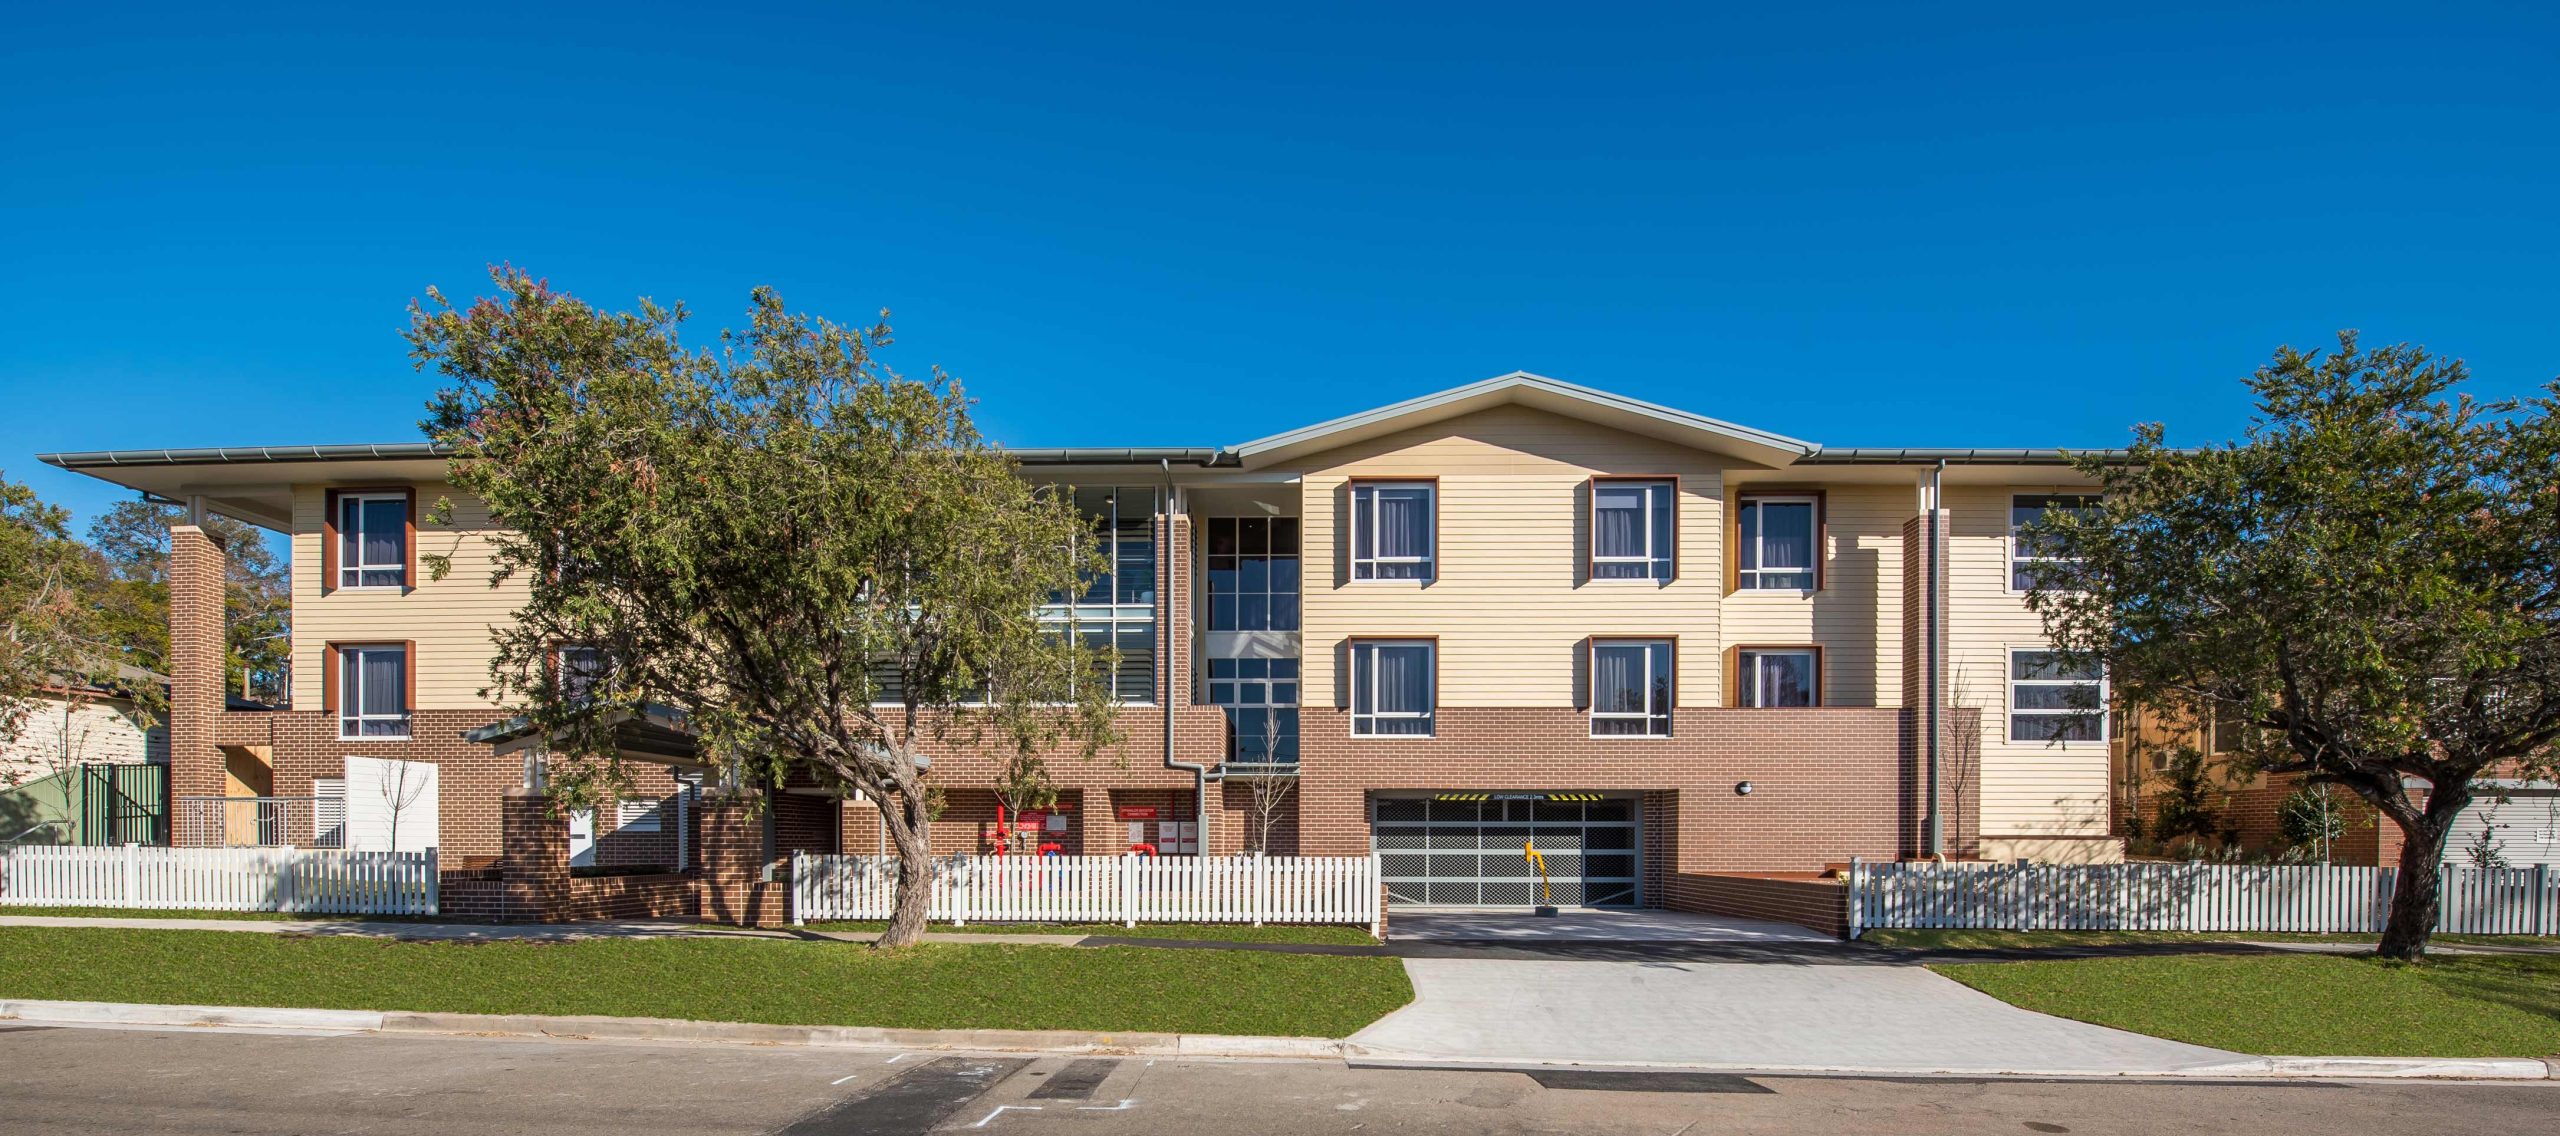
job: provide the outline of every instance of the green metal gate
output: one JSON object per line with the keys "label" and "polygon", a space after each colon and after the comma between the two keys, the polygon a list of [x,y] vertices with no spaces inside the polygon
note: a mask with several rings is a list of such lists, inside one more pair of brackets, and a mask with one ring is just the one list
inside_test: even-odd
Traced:
{"label": "green metal gate", "polygon": [[85,845],[167,844],[169,840],[169,769],[166,765],[92,763],[81,766],[78,772],[79,795],[78,842]]}

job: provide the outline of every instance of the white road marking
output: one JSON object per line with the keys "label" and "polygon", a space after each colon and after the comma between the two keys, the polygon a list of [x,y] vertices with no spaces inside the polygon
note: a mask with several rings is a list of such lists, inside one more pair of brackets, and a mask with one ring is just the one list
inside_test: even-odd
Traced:
{"label": "white road marking", "polygon": [[861,1074],[857,1073],[839,1078],[831,1082],[831,1086],[839,1086],[847,1082],[858,1078]]}
{"label": "white road marking", "polygon": [[970,1127],[977,1128],[984,1128],[1002,1113],[1009,1110],[1030,1111],[1042,1111],[1041,1106],[1028,1106],[1006,1105],[997,1107],[985,1117]]}
{"label": "white road marking", "polygon": [[1124,1111],[1129,1109],[1137,1102],[1133,1099],[1124,1099],[1111,1106],[1077,1106],[1077,1110],[1084,1111]]}
{"label": "white road marking", "polygon": [[905,1053],[900,1053],[889,1058],[883,1063],[894,1064],[913,1055]]}

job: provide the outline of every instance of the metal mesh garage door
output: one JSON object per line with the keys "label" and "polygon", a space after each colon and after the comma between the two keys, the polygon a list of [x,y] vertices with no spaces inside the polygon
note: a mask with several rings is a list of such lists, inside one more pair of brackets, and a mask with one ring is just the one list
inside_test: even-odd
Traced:
{"label": "metal mesh garage door", "polygon": [[1523,853],[1523,845],[1533,841],[1547,865],[1556,905],[1631,905],[1636,902],[1637,852],[1634,801],[1623,798],[1592,801],[1377,799],[1372,804],[1373,836],[1391,903],[1404,905],[1529,906],[1539,902],[1538,875]]}

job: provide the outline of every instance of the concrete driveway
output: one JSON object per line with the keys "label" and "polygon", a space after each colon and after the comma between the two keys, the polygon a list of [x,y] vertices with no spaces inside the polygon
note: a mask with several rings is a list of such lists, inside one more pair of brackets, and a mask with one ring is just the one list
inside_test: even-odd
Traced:
{"label": "concrete driveway", "polygon": [[2020,1010],[1917,966],[1859,962],[1845,954],[1836,961],[1583,961],[1432,957],[1405,960],[1418,1000],[1351,1038],[1370,1058],[1452,1064],[1539,1063],[1714,1066],[1768,1071],[1857,1069],[1892,1073],[2019,1074],[2187,1073],[2245,1059],[2244,1055],[2143,1036]]}

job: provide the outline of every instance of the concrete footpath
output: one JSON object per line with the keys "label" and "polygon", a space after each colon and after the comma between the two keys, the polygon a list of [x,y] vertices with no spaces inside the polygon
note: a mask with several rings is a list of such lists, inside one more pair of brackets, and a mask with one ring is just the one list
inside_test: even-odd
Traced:
{"label": "concrete footpath", "polygon": [[2560,1065],[2525,1059],[2418,1059],[2326,1057],[2257,1057],[2199,1049],[2213,1058],[2141,1068],[2105,1069],[2086,1064],[2046,1068],[2025,1060],[2016,1069],[1926,1069],[1907,1064],[1873,1067],[1835,1061],[1585,1061],[1551,1055],[1521,1060],[1463,1059],[1412,1054],[1353,1040],[1132,1032],[892,1029],[852,1026],[789,1026],[662,1019],[197,1006],[0,999],[0,1019],[31,1025],[267,1031],[314,1035],[447,1036],[946,1052],[1344,1061],[1357,1066],[1461,1069],[1570,1067],[1855,1077],[1961,1076],[1974,1078],[2177,1079],[2231,1080],[2327,1078],[2535,1081],[2560,1078]]}

